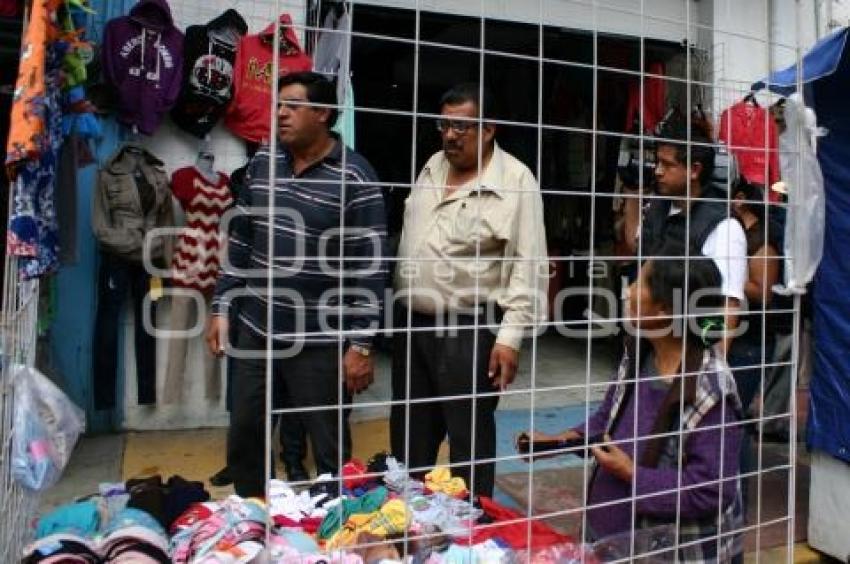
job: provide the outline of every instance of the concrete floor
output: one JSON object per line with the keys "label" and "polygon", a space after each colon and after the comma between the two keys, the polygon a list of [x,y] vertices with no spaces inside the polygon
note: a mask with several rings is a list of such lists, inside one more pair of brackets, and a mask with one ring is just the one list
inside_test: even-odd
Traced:
{"label": "concrete floor", "polygon": [[[189,479],[205,481],[223,466],[225,451],[225,429],[217,428],[179,431],[135,432],[84,438],[78,446],[62,480],[42,498],[42,511],[98,490],[98,484],[158,473],[164,476],[179,474]],[[582,404],[586,399],[596,401],[602,397],[605,387],[603,383],[611,378],[617,360],[613,342],[590,342],[591,357],[588,362],[588,342],[572,341],[555,336],[545,336],[537,340],[536,351],[529,347],[524,350],[517,379],[509,394],[502,398],[500,409],[528,408],[533,398],[536,406],[545,407]],[[354,456],[364,459],[389,447],[388,406],[372,406],[355,409],[352,418]],[[383,356],[379,361],[375,384],[357,399],[360,404],[390,400],[389,359]],[[784,547],[747,555],[746,562],[775,563],[788,562]],[[809,564],[828,561],[799,543],[794,550],[794,562]],[[231,488],[213,488],[206,484],[214,498],[220,498],[232,492]],[[446,460],[445,448],[440,458]],[[532,386],[532,364],[535,368]]]}
{"label": "concrete floor", "polygon": [[[499,402],[499,409],[514,409],[527,408],[531,405],[532,395],[536,406],[541,408],[584,403],[587,388],[586,383],[590,381],[589,400],[594,401],[601,399],[605,390],[604,382],[610,380],[616,367],[616,343],[612,341],[590,341],[590,358],[588,362],[588,344],[586,340],[567,339],[555,334],[546,334],[531,342],[526,343],[520,355],[520,361],[516,380]],[[356,403],[366,404],[389,401],[391,397],[391,367],[389,355],[382,354],[377,361],[375,380],[372,386],[356,398]],[[370,406],[354,410],[352,417],[354,421],[376,419],[389,417],[389,406]]]}

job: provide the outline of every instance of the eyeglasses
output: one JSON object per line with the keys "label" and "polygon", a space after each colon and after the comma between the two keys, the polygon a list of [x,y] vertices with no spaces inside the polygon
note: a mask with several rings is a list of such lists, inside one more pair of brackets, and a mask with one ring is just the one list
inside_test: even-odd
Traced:
{"label": "eyeglasses", "polygon": [[306,99],[296,98],[285,98],[280,100],[279,101],[279,108],[285,108],[291,110],[297,110],[297,109],[311,106],[310,101]]}
{"label": "eyeglasses", "polygon": [[462,135],[479,125],[474,121],[444,119],[438,119],[436,122],[436,129],[441,133],[445,134],[450,130],[458,135]]}

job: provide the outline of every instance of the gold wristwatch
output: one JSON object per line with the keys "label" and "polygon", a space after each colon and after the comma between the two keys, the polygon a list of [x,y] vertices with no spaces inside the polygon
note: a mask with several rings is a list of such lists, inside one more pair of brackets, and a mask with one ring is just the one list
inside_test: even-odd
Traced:
{"label": "gold wristwatch", "polygon": [[363,356],[368,357],[371,355],[371,349],[367,347],[361,345],[355,344],[350,344],[349,349]]}

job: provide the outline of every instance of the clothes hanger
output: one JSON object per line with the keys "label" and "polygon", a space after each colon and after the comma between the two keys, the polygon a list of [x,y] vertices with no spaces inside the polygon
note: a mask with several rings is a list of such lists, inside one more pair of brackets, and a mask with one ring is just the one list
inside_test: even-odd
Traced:
{"label": "clothes hanger", "polygon": [[760,107],[760,106],[755,96],[755,93],[751,91],[742,100],[746,103],[750,103],[756,107]]}
{"label": "clothes hanger", "polygon": [[124,150],[133,155],[137,156],[142,154],[144,150],[141,144],[142,137],[138,129],[137,125],[133,125],[127,138],[124,146]]}
{"label": "clothes hanger", "polygon": [[[280,43],[280,50],[290,52],[296,49],[294,45],[290,42],[286,35],[286,31],[290,28],[287,24],[279,23],[280,31],[279,29]],[[271,45],[274,41],[274,35],[270,36],[263,36],[262,39],[266,44]]]}

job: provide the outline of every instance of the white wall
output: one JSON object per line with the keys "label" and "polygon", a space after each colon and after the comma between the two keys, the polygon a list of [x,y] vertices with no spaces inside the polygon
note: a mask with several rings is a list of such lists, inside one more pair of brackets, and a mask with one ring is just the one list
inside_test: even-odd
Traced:
{"label": "white wall", "polygon": [[722,109],[748,92],[752,83],[768,75],[771,70],[777,70],[791,65],[816,42],[815,0],[750,0],[743,2],[736,0],[714,0],[714,63],[716,88],[714,96],[716,108]]}
{"label": "white wall", "polygon": [[850,25],[850,0],[822,0],[821,5],[821,11],[819,15],[819,30],[820,36],[825,35],[836,28]]}

